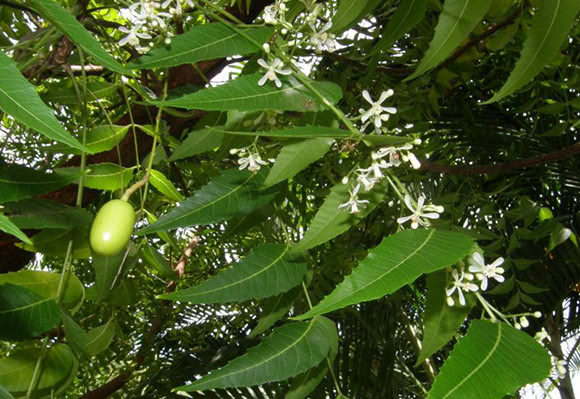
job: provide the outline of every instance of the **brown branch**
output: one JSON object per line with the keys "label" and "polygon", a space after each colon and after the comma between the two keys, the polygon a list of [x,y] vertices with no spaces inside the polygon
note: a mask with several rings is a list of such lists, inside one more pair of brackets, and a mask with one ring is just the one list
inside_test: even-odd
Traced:
{"label": "brown branch", "polygon": [[494,174],[501,174],[510,172],[525,168],[558,161],[566,159],[576,155],[580,153],[580,143],[577,143],[564,149],[534,157],[527,158],[515,161],[490,165],[481,165],[473,166],[469,165],[461,166],[453,166],[436,164],[426,160],[421,161],[421,170],[438,173],[443,173],[468,176],[469,175]]}
{"label": "brown branch", "polygon": [[445,68],[454,63],[457,59],[471,48],[503,28],[514,23],[518,16],[529,6],[529,2],[525,1],[523,5],[519,7],[509,16],[503,21],[490,26],[482,33],[474,37],[458,49],[448,58],[445,61],[435,68],[435,71]]}
{"label": "brown branch", "polygon": [[99,387],[94,390],[87,393],[81,396],[80,399],[104,399],[109,397],[126,385],[130,378],[132,373],[128,371],[122,371],[119,375],[108,382]]}

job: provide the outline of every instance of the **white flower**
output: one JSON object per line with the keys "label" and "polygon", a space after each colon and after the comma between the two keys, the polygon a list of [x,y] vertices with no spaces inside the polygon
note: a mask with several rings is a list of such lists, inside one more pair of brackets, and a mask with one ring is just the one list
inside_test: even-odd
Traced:
{"label": "white flower", "polygon": [[276,25],[278,22],[277,15],[279,10],[276,3],[272,5],[266,6],[264,9],[263,15],[264,23],[272,25]]}
{"label": "white flower", "polygon": [[371,108],[367,110],[360,108],[359,111],[362,115],[361,116],[361,121],[364,123],[370,119],[372,120],[376,131],[379,132],[383,121],[388,121],[390,117],[390,114],[395,114],[397,111],[397,109],[393,107],[383,107],[382,104],[385,100],[394,94],[394,90],[390,89],[382,92],[380,97],[378,101],[374,102],[370,96],[369,92],[367,90],[363,90],[362,94],[364,99],[371,104]]}
{"label": "white flower", "polygon": [[407,207],[413,214],[409,216],[401,217],[397,219],[397,223],[403,224],[410,220],[412,221],[411,226],[414,230],[420,226],[429,226],[430,222],[425,219],[438,219],[444,210],[443,206],[430,205],[425,205],[425,195],[420,195],[418,199],[416,209],[413,205],[410,195],[405,195],[404,201]]}
{"label": "white flower", "polygon": [[542,344],[544,340],[551,341],[551,337],[550,336],[545,329],[546,328],[542,328],[540,331],[535,334],[535,339],[538,343]]}
{"label": "white flower", "polygon": [[315,25],[309,24],[314,33],[312,35],[310,39],[310,43],[315,47],[315,51],[318,53],[322,52],[326,48],[330,53],[336,50],[335,34],[326,32],[332,27],[332,22],[329,21],[324,25],[320,31],[316,31]]}
{"label": "white flower", "polygon": [[350,208],[350,213],[354,214],[359,212],[359,205],[367,204],[370,201],[366,200],[358,200],[358,193],[360,189],[360,184],[357,184],[352,191],[349,191],[350,197],[348,201],[338,206],[339,209],[343,209]]}
{"label": "white flower", "polygon": [[402,162],[410,162],[413,168],[416,169],[420,168],[421,164],[414,154],[409,151],[413,148],[413,144],[408,143],[399,147],[384,147],[380,149],[372,154],[373,159],[380,159],[388,157],[388,163],[389,167],[393,166],[398,167]]}
{"label": "white flower", "polygon": [[282,61],[278,58],[274,59],[270,65],[264,60],[260,58],[257,62],[261,66],[267,69],[266,74],[259,80],[258,85],[263,86],[268,80],[273,81],[278,88],[282,87],[282,83],[276,74],[289,75],[293,72],[289,69],[282,69],[284,65]]}
{"label": "white flower", "polygon": [[357,169],[356,172],[358,174],[357,181],[364,186],[365,190],[366,191],[370,191],[379,180],[378,178],[374,177],[370,177],[369,175],[372,170],[372,168],[363,169],[361,168],[362,169]]}
{"label": "white flower", "polygon": [[[255,172],[261,169],[261,165],[267,165],[268,161],[263,160],[258,152],[254,144],[251,148],[247,147],[239,148],[234,148],[230,150],[230,154],[235,155],[237,154],[239,158],[237,162],[240,166],[239,167],[240,171],[246,168],[250,171]],[[270,161],[273,162],[273,160]]]}
{"label": "white flower", "polygon": [[139,32],[143,26],[139,25],[135,25],[130,29],[123,27],[119,27],[119,31],[128,34],[119,41],[119,45],[122,46],[128,44],[134,47],[138,47],[140,44],[140,39],[152,39],[152,36],[146,33]]}
{"label": "white flower", "polygon": [[500,257],[495,260],[494,262],[489,265],[485,264],[484,257],[479,253],[476,252],[472,254],[470,261],[471,266],[469,268],[469,272],[476,273],[476,277],[481,281],[481,290],[484,291],[488,288],[488,279],[492,278],[501,283],[505,281],[505,278],[501,275],[504,273],[504,269],[502,267],[498,267],[504,262],[504,258]]}
{"label": "white flower", "polygon": [[466,303],[465,298],[463,291],[467,292],[471,291],[476,292],[478,289],[477,285],[470,282],[473,278],[473,274],[465,273],[462,269],[460,274],[457,269],[453,269],[452,273],[453,281],[450,287],[446,289],[447,300],[448,306],[454,306],[455,302],[452,296],[455,292],[457,292],[459,299],[460,304],[464,307]]}
{"label": "white flower", "polygon": [[522,316],[519,321],[520,324],[522,328],[525,328],[529,327],[529,323],[528,319],[524,316]]}

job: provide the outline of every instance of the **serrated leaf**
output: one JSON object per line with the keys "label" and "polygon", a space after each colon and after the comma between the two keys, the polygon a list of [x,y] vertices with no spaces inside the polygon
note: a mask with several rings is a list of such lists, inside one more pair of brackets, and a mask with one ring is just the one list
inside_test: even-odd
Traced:
{"label": "serrated leaf", "polygon": [[288,253],[289,247],[283,244],[262,244],[256,248],[240,262],[227,270],[214,276],[194,287],[160,296],[161,299],[177,300],[192,303],[214,303],[241,302],[251,299],[259,299],[269,297],[286,291],[299,284],[306,270],[306,264],[302,258]]}
{"label": "serrated leaf", "polygon": [[318,317],[308,322],[290,323],[276,329],[256,347],[250,349],[246,354],[231,361],[225,366],[205,376],[191,384],[176,388],[176,390],[191,391],[198,391],[219,388],[252,386],[268,382],[284,380],[297,375],[319,364],[328,355],[331,345],[328,337],[336,334],[336,327],[332,321],[323,317]]}
{"label": "serrated leaf", "polygon": [[183,34],[173,37],[170,45],[154,49],[149,53],[139,58],[127,67],[134,69],[145,69],[177,66],[183,64],[190,64],[205,60],[211,60],[230,56],[250,54],[262,49],[255,44],[261,45],[269,39],[273,32],[271,27],[263,27],[247,29],[239,28],[253,42],[226,25],[219,22],[195,26]]}
{"label": "serrated leaf", "polygon": [[[43,271],[21,270],[22,271],[8,273],[4,274],[0,274],[0,284],[11,284],[28,289],[35,294],[44,298],[56,300],[58,288],[61,277],[60,273],[47,272]],[[66,279],[62,299],[62,306],[67,309],[71,309],[76,307],[83,301],[84,295],[84,287],[81,281],[73,274],[69,274],[68,278]]]}
{"label": "serrated leaf", "polygon": [[[70,84],[66,87],[62,87],[62,82],[57,85],[46,85],[47,91],[39,96],[46,102],[52,102],[65,105],[77,105],[79,102],[79,98],[75,89],[69,79]],[[87,95],[83,96],[83,90],[81,90],[81,101],[86,102],[93,102],[107,97],[115,92],[117,88],[117,85],[102,81],[95,81],[91,82],[87,82]]]}
{"label": "serrated leaf", "polygon": [[383,199],[387,192],[388,188],[388,183],[384,180],[375,187],[371,192],[361,192],[358,199],[367,200],[370,202],[357,213],[353,214],[337,207],[349,200],[349,185],[340,183],[334,186],[315,216],[310,225],[303,238],[293,246],[293,251],[299,252],[309,249],[328,241],[333,238],[345,232],[365,218]]}
{"label": "serrated leaf", "polygon": [[110,345],[115,337],[116,325],[112,317],[107,323],[98,327],[94,328],[87,332],[85,345],[86,353],[90,356],[95,356],[100,353],[107,349]]}
{"label": "serrated leaf", "polygon": [[434,36],[430,43],[428,48],[415,72],[403,80],[408,80],[413,79],[436,67],[444,60],[468,37],[471,32],[486,14],[491,4],[491,0],[446,0],[443,4],[443,8],[436,27]]}
{"label": "serrated leaf", "polygon": [[550,291],[550,289],[548,288],[542,288],[527,282],[523,281],[518,281],[518,286],[525,292],[529,294],[535,294]]}
{"label": "serrated leaf", "polygon": [[184,200],[185,198],[176,188],[170,180],[161,172],[152,168],[150,171],[149,182],[160,192],[169,198],[175,201],[179,202]]}
{"label": "serrated leaf", "polygon": [[29,199],[16,202],[12,202],[3,204],[4,210],[14,224],[20,228],[29,229],[58,228],[70,228],[90,224],[93,218],[91,213],[81,208],[71,207],[57,202],[44,199]]}
{"label": "serrated leaf", "polygon": [[271,201],[276,193],[272,190],[258,191],[264,180],[264,172],[253,173],[236,169],[229,169],[224,172],[198,191],[192,197],[188,198],[167,214],[160,217],[158,221],[138,231],[137,234],[145,234],[173,229],[180,227],[219,222],[237,216],[247,214]]}
{"label": "serrated leaf", "polygon": [[37,93],[35,88],[20,72],[17,67],[10,58],[0,51],[0,109],[10,115],[16,120],[43,135],[51,139],[81,150],[85,149],[81,144],[64,129],[54,115],[53,110],[46,105],[41,99]]}
{"label": "serrated leaf", "polygon": [[232,131],[216,128],[207,128],[212,131],[216,132],[234,135],[267,137],[288,138],[351,138],[353,135],[350,131],[342,129],[323,126],[302,126],[293,128],[281,130],[259,131]]}
{"label": "serrated leaf", "polygon": [[64,176],[40,172],[20,165],[2,165],[0,168],[0,203],[28,198],[55,190],[72,183],[77,177],[76,175]]}
{"label": "serrated leaf", "polygon": [[427,397],[429,399],[452,399],[479,398],[484,392],[486,399],[498,399],[515,393],[516,389],[524,385],[537,382],[547,377],[551,367],[550,357],[544,348],[531,337],[524,332],[503,323],[493,323],[488,321],[474,320],[471,325],[465,337],[459,340],[437,376]]}
{"label": "serrated leaf", "polygon": [[295,302],[302,288],[301,286],[297,286],[289,291],[270,298],[266,298],[262,306],[263,310],[258,319],[258,323],[249,335],[250,338],[259,336],[271,327],[285,315],[286,315]]}
{"label": "serrated leaf", "polygon": [[328,32],[334,32],[334,33],[342,31],[356,21],[357,19],[365,9],[370,1],[368,0],[359,0],[355,1],[349,0],[341,0],[338,5],[338,8],[336,13],[332,19],[332,25]]}
{"label": "serrated leaf", "polygon": [[[110,150],[119,144],[126,135],[130,126],[105,125],[92,128],[86,134],[86,143],[87,153],[94,154]],[[81,154],[81,152],[77,150],[71,150],[64,146],[59,144],[41,148],[48,152],[54,152],[68,154]]]}
{"label": "serrated leaf", "polygon": [[0,230],[11,235],[28,244],[32,245],[32,241],[8,218],[4,214],[0,213]]}
{"label": "serrated leaf", "polygon": [[[232,110],[245,111],[268,110],[272,109],[301,112],[321,110],[326,106],[303,85],[298,83],[291,85],[284,85],[279,89],[274,84],[257,85],[261,75],[254,75],[245,75],[219,86],[205,89],[172,100],[162,101],[152,101],[151,104],[172,107],[213,111],[223,111]],[[316,89],[331,103],[335,103],[343,97],[340,87],[334,83],[328,82],[311,82],[312,86]]]}
{"label": "serrated leaf", "polygon": [[111,70],[123,74],[129,71],[120,64],[109,54],[102,48],[100,44],[77,20],[73,15],[61,7],[59,4],[52,0],[29,0],[29,4],[40,14],[49,21],[61,31],[66,34],[68,38],[80,47],[96,61]]}
{"label": "serrated leaf", "polygon": [[400,38],[419,23],[424,18],[426,10],[427,0],[403,0],[389,20],[382,34],[381,40],[373,47],[372,52],[374,54],[389,48],[393,42]]}
{"label": "serrated leaf", "polygon": [[[57,344],[48,349],[46,356],[42,362],[43,370],[37,383],[34,397],[50,397],[53,390],[54,390],[53,396],[57,396],[71,381],[70,377],[75,375],[77,370],[78,364],[71,349],[66,344]],[[40,352],[39,348],[27,348],[14,351],[8,357],[0,359],[0,384],[17,398],[25,397],[31,382]]]}
{"label": "serrated leaf", "polygon": [[447,282],[447,272],[443,270],[427,275],[427,295],[424,319],[424,330],[421,348],[415,365],[418,365],[450,341],[464,321],[474,305],[473,300],[471,296],[467,296],[467,306],[448,306],[446,302],[446,294],[445,290]]}
{"label": "serrated leaf", "polygon": [[318,138],[316,139],[310,139],[289,143],[282,148],[275,161],[264,183],[264,187],[269,187],[294,176],[296,174],[307,167],[312,163],[321,158],[330,148],[334,141],[333,139],[325,138]]}
{"label": "serrated leaf", "polygon": [[61,321],[60,309],[56,302],[52,299],[42,297],[26,288],[8,283],[0,284],[0,339],[7,340],[19,340],[29,338],[33,338],[57,325]]}
{"label": "serrated leaf", "polygon": [[570,29],[580,9],[580,3],[576,0],[553,0],[542,2],[535,13],[519,58],[507,81],[497,93],[489,100],[482,104],[487,104],[498,101],[510,95],[534,78],[548,63],[552,61],[559,52],[560,47],[565,40]]}
{"label": "serrated leaf", "polygon": [[206,128],[204,129],[191,131],[187,137],[180,146],[177,147],[172,154],[169,159],[170,162],[206,152],[217,148],[221,143],[223,138],[223,134]]}
{"label": "serrated leaf", "polygon": [[[112,163],[100,163],[88,165],[88,170],[84,177],[83,183],[85,187],[102,190],[114,191],[127,186],[132,179],[133,172],[133,168],[125,168],[120,165]],[[76,167],[56,168],[57,173],[62,176],[68,176],[72,175],[77,176],[80,172],[80,168]],[[78,178],[76,178],[76,183],[78,184]]]}
{"label": "serrated leaf", "polygon": [[422,229],[418,230],[406,230],[387,237],[376,247],[371,250],[369,254],[352,273],[315,307],[306,313],[295,318],[299,320],[333,311],[349,305],[372,300],[385,296],[412,282],[421,275],[425,273],[430,273],[453,264],[464,257],[472,253],[474,244],[471,237],[462,233],[455,232]]}
{"label": "serrated leaf", "polygon": [[329,364],[332,365],[336,357],[338,350],[339,338],[337,334],[335,334],[328,337],[330,340],[330,347],[329,354],[326,361],[323,360],[319,365],[296,377],[292,381],[290,387],[284,398],[285,399],[305,399],[319,384],[329,371]]}

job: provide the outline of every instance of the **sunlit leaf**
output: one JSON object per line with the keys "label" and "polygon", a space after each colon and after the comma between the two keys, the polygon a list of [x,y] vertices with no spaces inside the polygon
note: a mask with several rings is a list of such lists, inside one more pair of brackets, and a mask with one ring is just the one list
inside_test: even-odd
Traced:
{"label": "sunlit leaf", "polygon": [[137,234],[146,234],[159,231],[164,231],[180,227],[219,222],[233,217],[250,213],[272,200],[276,193],[272,190],[258,191],[264,180],[264,173],[253,173],[236,169],[230,169],[225,171],[195,193],[193,197],[188,198],[167,214],[160,217],[157,222],[138,231]]}
{"label": "sunlit leaf", "polygon": [[421,275],[438,270],[453,264],[464,257],[472,253],[474,243],[471,237],[462,233],[422,229],[418,230],[406,230],[387,237],[376,247],[372,249],[367,257],[335,289],[310,311],[295,318],[302,319],[326,313],[353,304],[380,298],[391,293],[412,282]]}
{"label": "sunlit leaf", "polygon": [[257,131],[231,131],[218,128],[210,128],[208,129],[214,132],[225,133],[234,135],[249,136],[271,137],[286,138],[348,138],[354,136],[350,131],[343,129],[320,126],[302,126],[281,130]]}
{"label": "sunlit leaf", "polygon": [[19,340],[29,338],[33,338],[57,325],[61,319],[60,309],[55,301],[51,299],[43,297],[23,287],[7,283],[0,284],[0,339],[7,340]]}
{"label": "sunlit leaf", "polygon": [[107,323],[98,327],[92,329],[86,333],[86,340],[85,345],[86,351],[89,356],[95,356],[100,353],[107,349],[113,341],[114,337],[115,337],[116,325],[112,317]]}
{"label": "sunlit leaf", "polygon": [[489,100],[484,103],[495,102],[510,95],[534,78],[559,53],[560,47],[565,40],[570,29],[580,9],[580,3],[576,0],[552,0],[542,2],[535,13],[531,23],[531,27],[527,30],[527,34],[520,57],[506,82],[498,92]]}
{"label": "sunlit leaf", "polygon": [[[21,270],[22,271],[0,274],[0,284],[4,284],[8,283],[26,288],[32,292],[44,298],[52,299],[56,300],[58,288],[61,278],[61,273],[43,271]],[[84,287],[81,281],[73,274],[69,274],[64,283],[65,284],[62,299],[62,307],[69,309],[76,307],[81,303],[84,297]]]}
{"label": "sunlit leaf", "polygon": [[65,144],[71,147],[83,150],[84,148],[81,144],[64,129],[54,115],[53,110],[46,105],[37,94],[36,90],[20,72],[17,67],[10,58],[0,51],[0,109],[12,116],[15,119],[28,127],[49,138]]}
{"label": "sunlit leaf", "polygon": [[152,168],[150,171],[149,181],[153,187],[166,196],[171,199],[178,202],[183,201],[185,198],[176,188],[170,180],[161,172]]}
{"label": "sunlit leaf", "polygon": [[306,264],[303,259],[295,254],[288,254],[288,245],[278,244],[262,244],[256,248],[240,262],[227,270],[216,275],[196,286],[169,294],[161,295],[160,298],[195,303],[221,303],[237,301],[241,302],[251,299],[259,299],[275,295],[286,291],[299,284],[306,270]]}
{"label": "sunlit leaf", "polygon": [[429,399],[459,399],[481,397],[483,391],[487,399],[499,399],[509,395],[513,395],[518,388],[527,384],[537,382],[547,377],[551,367],[550,357],[546,350],[527,334],[504,323],[475,320],[471,325],[465,337],[459,340],[437,376],[427,397]]}
{"label": "sunlit leaf", "polygon": [[[269,27],[264,27],[248,29],[240,28],[245,35],[241,35],[226,25],[219,22],[194,26],[186,32],[173,38],[170,45],[157,48],[128,65],[129,68],[138,69],[145,69],[176,66],[183,64],[192,64],[199,61],[216,59],[229,56],[249,54],[261,50],[261,46],[272,35],[273,29]],[[250,41],[244,36],[250,37]]]}
{"label": "sunlit leaf", "polygon": [[368,4],[370,0],[359,0],[355,1],[349,0],[341,0],[338,4],[338,8],[335,15],[332,19],[332,26],[329,31],[332,32],[339,32],[346,28],[356,21],[360,14],[364,11]]}
{"label": "sunlit leaf", "polygon": [[[117,164],[111,163],[100,163],[96,164],[92,164],[87,167],[88,171],[84,177],[83,181],[83,185],[89,188],[112,191],[120,189],[127,186],[130,182],[132,178],[133,170],[132,168],[125,168]],[[64,168],[59,168],[56,170],[59,175],[66,176],[74,175],[77,176],[80,172],[80,168],[74,167],[68,167]],[[77,185],[80,178],[75,178]]]}
{"label": "sunlit leaf", "polygon": [[282,148],[275,161],[264,183],[264,187],[268,187],[276,184],[282,181],[292,177],[300,171],[306,168],[307,166],[321,158],[330,148],[334,140],[327,138],[317,138],[288,143]]}
{"label": "sunlit leaf", "polygon": [[[67,105],[77,105],[79,102],[79,98],[76,90],[70,81],[68,87],[62,87],[63,83],[62,82],[58,85],[46,85],[47,91],[40,96],[44,101]],[[80,88],[81,101],[86,102],[93,102],[107,97],[115,92],[117,88],[117,85],[102,81],[95,81],[87,83],[86,87],[87,93],[84,97],[84,87]]]}
{"label": "sunlit leaf", "polygon": [[284,380],[297,375],[319,364],[329,353],[331,346],[331,341],[329,337],[336,335],[336,328],[333,322],[323,317],[317,317],[308,322],[290,323],[278,328],[259,345],[249,350],[246,354],[231,361],[225,366],[212,372],[191,384],[177,388],[175,390],[196,391],[218,388],[252,386],[267,382]]}
{"label": "sunlit leaf", "polygon": [[[258,85],[261,74],[243,76],[219,86],[205,89],[172,100],[151,102],[156,105],[189,109],[225,111],[229,110],[248,111],[278,109],[276,110],[299,111],[304,112],[321,110],[326,106],[302,84],[285,85],[279,88],[272,84]],[[311,82],[312,86],[316,89],[331,103],[335,103],[341,99],[342,93],[339,86],[330,82]]]}
{"label": "sunlit leaf", "polygon": [[443,8],[436,27],[434,36],[430,43],[428,48],[414,73],[404,80],[413,79],[436,67],[452,53],[471,32],[486,14],[491,4],[491,0],[446,0],[443,4]]}
{"label": "sunlit leaf", "polygon": [[382,39],[372,48],[372,53],[377,53],[390,47],[394,41],[400,38],[420,22],[424,18],[427,4],[427,0],[403,0],[400,5],[396,9],[392,16],[389,20],[382,34]]}
{"label": "sunlit leaf", "polygon": [[25,233],[20,230],[17,225],[16,225],[8,218],[4,215],[0,213],[0,230],[4,232],[14,236],[24,242],[32,245],[31,240],[27,237]]}

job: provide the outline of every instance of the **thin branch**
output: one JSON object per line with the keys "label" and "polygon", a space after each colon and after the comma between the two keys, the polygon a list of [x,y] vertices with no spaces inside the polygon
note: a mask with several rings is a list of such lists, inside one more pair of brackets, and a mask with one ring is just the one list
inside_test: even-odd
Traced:
{"label": "thin branch", "polygon": [[577,143],[564,149],[545,154],[538,156],[523,159],[515,161],[490,165],[482,165],[472,166],[468,165],[462,166],[453,166],[436,164],[426,160],[421,161],[421,170],[438,173],[443,173],[468,176],[469,175],[494,174],[501,174],[508,173],[529,167],[555,162],[569,158],[580,153],[580,143]]}

